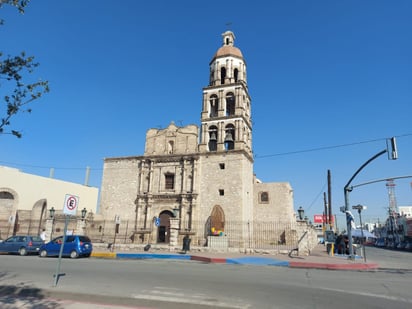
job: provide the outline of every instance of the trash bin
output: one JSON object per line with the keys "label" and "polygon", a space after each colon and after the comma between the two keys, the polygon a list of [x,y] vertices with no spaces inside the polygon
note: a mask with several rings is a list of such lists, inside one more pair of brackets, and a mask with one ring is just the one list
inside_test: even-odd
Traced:
{"label": "trash bin", "polygon": [[182,252],[183,250],[185,254],[188,251],[190,251],[190,244],[191,240],[187,234],[183,239],[183,245]]}

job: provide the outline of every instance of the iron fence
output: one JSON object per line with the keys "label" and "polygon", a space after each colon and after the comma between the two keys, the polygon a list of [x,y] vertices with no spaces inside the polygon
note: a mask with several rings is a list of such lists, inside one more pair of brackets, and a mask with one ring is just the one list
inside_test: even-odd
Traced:
{"label": "iron fence", "polygon": [[[268,250],[279,249],[291,250],[297,246],[299,239],[298,231],[295,223],[253,221],[243,222],[225,221],[222,229],[217,231],[213,229],[208,222],[198,222],[192,221],[190,228],[178,228],[178,244],[182,245],[184,236],[188,235],[191,239],[192,246],[226,248],[238,248]],[[148,229],[143,229],[135,228],[135,222],[125,220],[118,224],[112,220],[86,220],[86,225],[85,234],[91,238],[92,242],[96,243],[117,244],[168,244],[170,240],[170,236],[171,232],[170,227],[157,227],[153,224]],[[0,236],[4,239],[14,234],[18,235],[25,234],[29,234],[38,235],[43,227],[45,226],[45,222],[39,222],[39,220],[20,220],[17,227],[7,221],[2,220],[0,223]],[[64,230],[65,218],[55,218],[53,224],[53,231],[51,237],[62,235]],[[75,230],[77,219],[74,217],[69,219],[68,230]]]}

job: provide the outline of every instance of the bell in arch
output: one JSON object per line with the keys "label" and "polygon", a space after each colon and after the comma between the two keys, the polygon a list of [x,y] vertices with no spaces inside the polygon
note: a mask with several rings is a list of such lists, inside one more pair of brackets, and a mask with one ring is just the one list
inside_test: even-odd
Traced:
{"label": "bell in arch", "polygon": [[210,139],[212,141],[216,141],[217,140],[216,133],[217,132],[211,132]]}
{"label": "bell in arch", "polygon": [[228,131],[225,138],[225,142],[233,142],[233,139],[232,134],[229,130],[229,133]]}

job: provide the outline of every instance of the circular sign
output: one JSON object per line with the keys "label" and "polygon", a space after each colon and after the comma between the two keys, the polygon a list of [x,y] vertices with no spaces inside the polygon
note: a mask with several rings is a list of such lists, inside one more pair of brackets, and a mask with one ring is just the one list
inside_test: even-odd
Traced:
{"label": "circular sign", "polygon": [[63,213],[69,215],[76,215],[76,212],[79,205],[79,197],[70,194],[66,194],[65,198],[64,205]]}
{"label": "circular sign", "polygon": [[70,196],[70,198],[69,196],[66,202],[66,205],[68,209],[68,210],[72,210],[76,209],[77,204],[77,200],[74,196]]}

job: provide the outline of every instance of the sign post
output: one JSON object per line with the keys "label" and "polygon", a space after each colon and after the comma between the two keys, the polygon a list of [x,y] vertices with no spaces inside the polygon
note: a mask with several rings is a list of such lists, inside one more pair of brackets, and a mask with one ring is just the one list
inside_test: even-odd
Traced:
{"label": "sign post", "polygon": [[60,274],[61,262],[63,250],[65,243],[66,236],[67,232],[67,228],[69,221],[70,216],[72,215],[76,215],[76,212],[78,207],[79,201],[79,197],[74,195],[68,194],[66,194],[65,197],[63,212],[65,215],[65,222],[63,240],[60,248],[58,262],[55,275],[54,276],[54,286],[57,286],[58,281]]}

